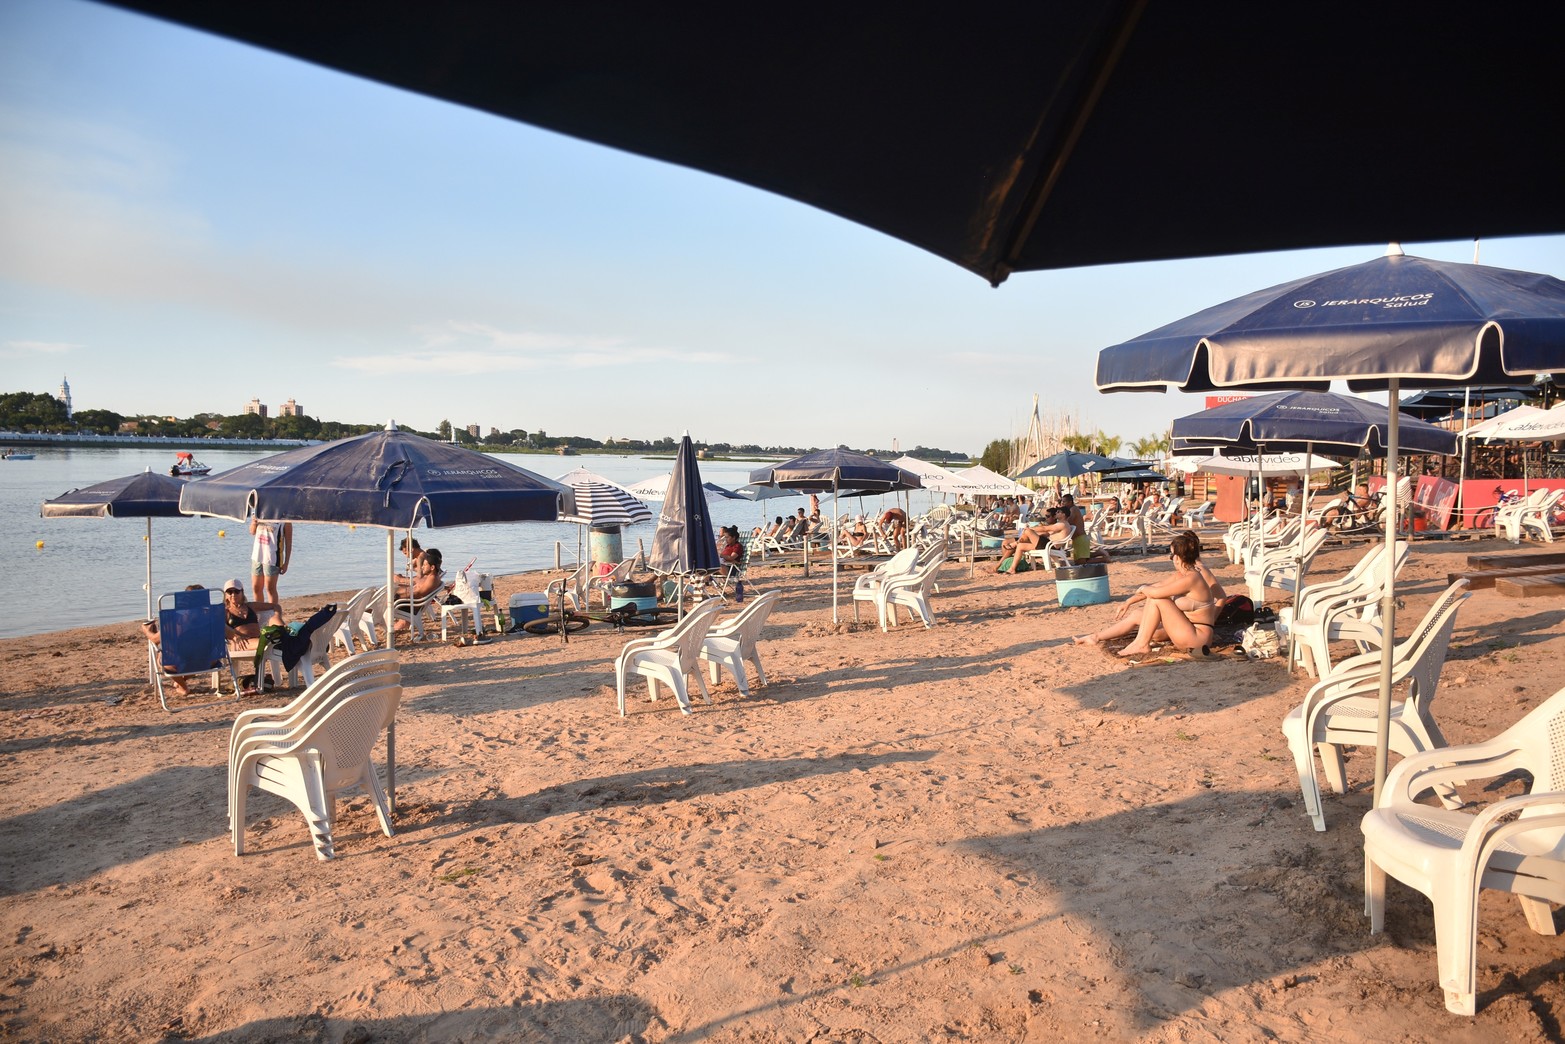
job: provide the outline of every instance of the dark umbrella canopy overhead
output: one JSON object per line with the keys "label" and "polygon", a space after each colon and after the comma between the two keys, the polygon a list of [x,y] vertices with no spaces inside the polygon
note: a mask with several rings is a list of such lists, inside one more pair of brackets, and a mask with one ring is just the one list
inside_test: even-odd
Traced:
{"label": "dark umbrella canopy overhead", "polygon": [[1373,261],[1291,281],[1214,306],[1103,351],[1099,354],[1096,383],[1102,391],[1306,388],[1325,392],[1331,380],[1345,380],[1355,392],[1387,388],[1393,380],[1409,388],[1508,382],[1516,377],[1565,368],[1565,282],[1551,276],[1406,256],[1395,249]]}
{"label": "dark umbrella canopy overhead", "polygon": [[[1558,192],[1558,40],[1565,36],[1565,4],[1419,6],[1405,3],[1355,5],[1349,17],[1302,17],[1297,6],[1229,3],[1032,3],[996,5],[979,18],[941,5],[834,5],[826,18],[778,19],[769,7],[728,7],[679,15],[662,5],[640,3],[443,5],[397,0],[370,5],[309,2],[213,3],[209,0],[116,0],[121,4],[349,73],[772,191],[900,238],[998,283],[1015,271],[1404,239],[1430,241],[1565,231],[1565,194]],[[1257,185],[1282,204],[1255,221]],[[1191,65],[1220,55],[1220,73],[1191,75]]]}
{"label": "dark umbrella canopy overhead", "polygon": [[656,571],[666,573],[683,573],[692,571],[717,569],[721,564],[716,548],[715,537],[695,450],[687,433],[682,437],[647,563]]}
{"label": "dark umbrella canopy overhead", "polygon": [[322,522],[407,530],[418,525],[441,527],[517,521],[554,521],[558,516],[561,486],[526,470],[464,448],[391,429],[279,453],[186,485],[179,505],[184,512],[242,519],[252,516],[267,521]]}
{"label": "dark umbrella canopy overhead", "polygon": [[[1270,392],[1223,404],[1174,420],[1172,430],[1178,453],[1197,446],[1251,450],[1262,447],[1271,452],[1317,450],[1329,453],[1336,447],[1383,456],[1387,453],[1388,406],[1353,396],[1303,391]],[[1410,416],[1401,417],[1398,426],[1398,448],[1403,453],[1452,455],[1456,452],[1456,434]]]}

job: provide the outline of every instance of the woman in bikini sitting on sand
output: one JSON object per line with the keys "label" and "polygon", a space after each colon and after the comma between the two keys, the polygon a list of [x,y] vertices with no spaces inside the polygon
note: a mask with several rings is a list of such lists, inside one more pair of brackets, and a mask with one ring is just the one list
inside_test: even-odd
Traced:
{"label": "woman in bikini sitting on sand", "polygon": [[[1146,654],[1154,640],[1170,641],[1179,648],[1194,651],[1211,643],[1215,622],[1226,595],[1221,585],[1200,559],[1201,548],[1199,537],[1187,530],[1173,536],[1170,549],[1176,573],[1167,580],[1140,588],[1120,607],[1114,624],[1104,630],[1074,639],[1079,644],[1094,644],[1133,633],[1137,636],[1119,655],[1127,658]],[[1129,613],[1136,604],[1143,607],[1138,617]]]}

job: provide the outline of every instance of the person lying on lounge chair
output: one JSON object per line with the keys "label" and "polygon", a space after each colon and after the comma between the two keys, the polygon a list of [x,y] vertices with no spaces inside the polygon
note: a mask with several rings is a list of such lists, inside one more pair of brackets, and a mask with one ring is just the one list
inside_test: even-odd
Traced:
{"label": "person lying on lounge chair", "polygon": [[1226,596],[1221,584],[1200,559],[1201,549],[1199,537],[1187,530],[1173,536],[1170,556],[1175,568],[1174,576],[1157,584],[1142,586],[1120,606],[1113,624],[1103,630],[1074,639],[1077,644],[1093,644],[1135,633],[1137,637],[1118,654],[1124,658],[1147,654],[1153,641],[1170,642],[1180,648],[1194,651],[1211,644],[1218,613]]}

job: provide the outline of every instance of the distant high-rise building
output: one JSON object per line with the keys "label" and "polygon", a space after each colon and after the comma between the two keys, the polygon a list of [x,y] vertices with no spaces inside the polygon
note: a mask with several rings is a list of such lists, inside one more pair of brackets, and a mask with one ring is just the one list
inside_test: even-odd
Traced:
{"label": "distant high-rise building", "polygon": [[292,397],[279,407],[279,416],[288,417],[294,417],[303,416],[303,410]]}
{"label": "distant high-rise building", "polygon": [[258,398],[252,398],[245,406],[244,413],[248,415],[257,415],[264,419],[268,416],[268,409],[266,405],[262,404]]}
{"label": "distant high-rise building", "polygon": [[481,437],[481,426],[476,423],[466,425],[466,430],[469,435],[476,440]]}
{"label": "distant high-rise building", "polygon": [[69,420],[73,417],[73,409],[69,384],[63,374],[59,393],[57,397],[64,405],[66,414],[66,419]]}

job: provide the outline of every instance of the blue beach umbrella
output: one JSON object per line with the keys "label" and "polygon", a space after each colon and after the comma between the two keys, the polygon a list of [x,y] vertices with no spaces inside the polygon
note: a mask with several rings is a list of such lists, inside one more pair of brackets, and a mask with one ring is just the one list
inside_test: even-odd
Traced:
{"label": "blue beach umbrella", "polygon": [[[837,504],[843,495],[872,494],[922,488],[921,478],[915,473],[865,454],[840,448],[813,451],[772,467],[755,470],[750,474],[751,485],[766,485],[800,492],[833,493],[833,532],[839,519]],[[838,619],[837,556],[833,553],[833,623]],[[809,554],[807,543],[804,557],[805,575],[809,576]]]}
{"label": "blue beach umbrella", "polygon": [[[141,473],[103,481],[90,486],[74,490],[42,503],[39,514],[44,518],[91,517],[145,518],[147,619],[154,618],[152,518],[189,517],[179,510],[179,498],[188,480],[152,472],[150,468]],[[149,678],[155,669],[149,654]]]}
{"label": "blue beach umbrella", "polygon": [[[523,521],[556,521],[568,487],[482,453],[399,430],[390,423],[385,430],[280,453],[184,485],[179,506],[184,513],[279,522],[351,524],[385,529],[387,587],[394,588],[394,532],[422,524],[431,528]],[[391,648],[392,599],[387,597],[387,645]]]}
{"label": "blue beach umbrella", "polygon": [[[1551,276],[1405,256],[1394,243],[1383,258],[1295,280],[1219,304],[1099,352],[1096,383],[1101,391],[1163,390],[1304,389],[1325,391],[1333,380],[1344,380],[1355,391],[1386,389],[1389,403],[1397,403],[1401,386],[1427,388],[1515,383],[1516,378],[1565,369],[1565,282]],[[1395,609],[1391,555],[1382,614],[1387,639],[1382,654],[1375,787],[1377,797],[1386,774]],[[1387,475],[1396,474],[1400,413],[1387,409]],[[1397,514],[1395,481],[1387,486],[1386,543],[1393,547]]]}
{"label": "blue beach umbrella", "polygon": [[1117,470],[1133,469],[1141,466],[1141,462],[1128,460],[1091,453],[1072,451],[1064,451],[1039,460],[1011,478],[1018,480],[1031,477],[1048,478],[1073,478],[1089,474],[1101,474]]}

